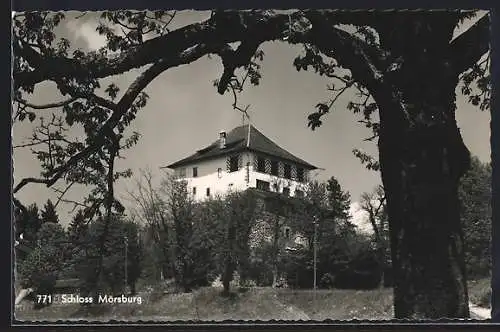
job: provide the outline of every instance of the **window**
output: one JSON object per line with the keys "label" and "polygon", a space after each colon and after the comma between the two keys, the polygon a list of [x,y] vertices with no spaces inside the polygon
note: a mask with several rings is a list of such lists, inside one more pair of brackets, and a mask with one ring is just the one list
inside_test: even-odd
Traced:
{"label": "window", "polygon": [[237,155],[235,156],[231,156],[229,160],[229,172],[233,172],[238,171],[239,167],[238,168],[239,160],[239,156]]}
{"label": "window", "polygon": [[304,168],[297,168],[297,180],[300,182],[304,182],[305,178],[304,174],[305,176]]}
{"label": "window", "polygon": [[265,159],[261,157],[258,157],[257,160],[257,171],[260,172],[265,173]]}
{"label": "window", "polygon": [[198,169],[197,167],[193,167],[192,171],[193,175],[193,177],[197,177],[198,175]]}
{"label": "window", "polygon": [[217,170],[218,178],[221,178],[222,176],[222,168],[218,168]]}
{"label": "window", "polygon": [[197,195],[196,194],[196,187],[193,187],[192,190],[193,196]]}
{"label": "window", "polygon": [[209,197],[210,195],[210,188],[206,188],[206,196]]}
{"label": "window", "polygon": [[304,196],[304,192],[300,190],[295,190],[295,196],[299,198],[305,197]]}
{"label": "window", "polygon": [[291,231],[290,227],[285,227],[284,230],[284,235],[285,239],[290,239],[291,235]]}
{"label": "window", "polygon": [[257,179],[256,184],[257,189],[267,191],[269,191],[270,187],[270,183],[266,181],[258,180]]}
{"label": "window", "polygon": [[284,177],[288,179],[291,179],[291,165],[287,164],[284,164]]}
{"label": "window", "polygon": [[186,177],[186,168],[183,168],[179,169],[179,177],[183,178]]}
{"label": "window", "polygon": [[283,195],[288,196],[290,195],[290,188],[286,187],[284,187],[283,190]]}
{"label": "window", "polygon": [[271,174],[277,176],[278,176],[278,161],[276,161],[272,160],[271,163]]}

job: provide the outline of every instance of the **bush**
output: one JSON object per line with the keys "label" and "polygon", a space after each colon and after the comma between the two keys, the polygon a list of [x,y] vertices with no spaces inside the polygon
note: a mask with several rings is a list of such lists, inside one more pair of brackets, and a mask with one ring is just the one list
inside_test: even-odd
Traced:
{"label": "bush", "polygon": [[476,157],[471,157],[471,169],[460,179],[459,195],[461,206],[460,212],[463,225],[465,259],[467,275],[470,279],[487,277],[491,271],[491,217],[492,213],[491,206],[491,164],[484,164]]}
{"label": "bush", "polygon": [[333,288],[335,283],[335,276],[329,273],[324,273],[326,274],[323,274],[319,282],[319,287],[322,288]]}
{"label": "bush", "polygon": [[349,289],[373,289],[378,287],[381,282],[381,271],[374,251],[369,250],[365,252],[361,252],[341,271],[336,274],[334,285],[336,288]]}
{"label": "bush", "polygon": [[[65,244],[63,242],[65,239],[65,233],[61,225],[54,223],[45,223],[40,228],[37,234],[37,238],[39,243],[27,256],[25,260],[20,263],[18,269],[22,288],[34,288],[34,298],[36,301],[36,294],[45,295],[49,295],[53,294],[56,281],[60,272],[63,268]],[[41,307],[38,303],[35,307]]]}

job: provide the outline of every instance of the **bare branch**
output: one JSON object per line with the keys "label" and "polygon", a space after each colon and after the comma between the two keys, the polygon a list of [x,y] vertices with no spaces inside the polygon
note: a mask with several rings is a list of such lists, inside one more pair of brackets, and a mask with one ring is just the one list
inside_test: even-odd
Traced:
{"label": "bare branch", "polygon": [[14,187],[13,191],[14,195],[16,193],[23,187],[29,183],[34,183],[45,184],[48,186],[53,184],[51,180],[52,179],[45,179],[29,177],[27,178],[25,178],[20,181],[19,184]]}
{"label": "bare branch", "polygon": [[78,99],[79,98],[73,97],[69,99],[64,101],[56,102],[42,105],[38,105],[32,104],[20,99],[14,99],[14,101],[15,101],[22,104],[27,107],[34,109],[40,110],[43,109],[48,109],[61,107],[69,104],[74,101]]}
{"label": "bare branch", "polygon": [[113,113],[107,121],[103,125],[96,135],[91,143],[81,151],[70,158],[63,164],[55,169],[49,174],[50,178],[46,179],[36,179],[30,178],[24,179],[14,188],[14,194],[29,183],[44,183],[49,187],[55,183],[64,174],[72,167],[73,167],[81,160],[98,151],[104,143],[104,139],[110,135],[114,135],[113,130],[139,94],[151,81],[163,72],[168,69],[182,64],[191,62],[207,53],[212,48],[207,45],[198,45],[180,54],[178,59],[161,60],[140,74],[136,79],[129,87],[116,106],[112,106]]}
{"label": "bare branch", "polygon": [[59,193],[59,195],[55,204],[54,205],[55,209],[57,207],[60,202],[61,202],[64,196],[68,191],[75,183],[74,181],[73,181],[69,183],[64,190],[60,190],[56,188],[54,188],[54,192],[55,191]]}

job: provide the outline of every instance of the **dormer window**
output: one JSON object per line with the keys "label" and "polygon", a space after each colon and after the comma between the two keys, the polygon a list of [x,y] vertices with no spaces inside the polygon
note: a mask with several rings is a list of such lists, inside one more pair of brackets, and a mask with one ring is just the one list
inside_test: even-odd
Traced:
{"label": "dormer window", "polygon": [[221,131],[219,134],[219,147],[220,149],[224,149],[226,146],[226,140],[227,136],[225,131]]}

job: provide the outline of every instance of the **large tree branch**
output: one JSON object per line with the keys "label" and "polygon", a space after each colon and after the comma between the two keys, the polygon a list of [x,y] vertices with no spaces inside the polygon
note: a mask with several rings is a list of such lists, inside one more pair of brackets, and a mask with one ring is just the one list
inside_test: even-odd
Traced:
{"label": "large tree branch", "polygon": [[250,61],[252,57],[263,40],[255,38],[256,39],[245,40],[240,44],[238,48],[234,51],[229,47],[222,48],[219,54],[223,62],[224,70],[218,85],[218,91],[221,95],[225,92],[230,82],[234,75],[234,70],[240,67],[247,65]]}
{"label": "large tree branch", "polygon": [[388,64],[386,54],[374,46],[369,45],[358,38],[347,32],[325,23],[317,13],[313,12],[306,16],[312,24],[312,29],[302,37],[298,36],[298,42],[315,44],[321,52],[328,56],[336,59],[341,66],[350,70],[356,81],[370,90],[374,89],[382,83],[384,72]]}
{"label": "large tree branch", "polygon": [[[287,32],[291,30],[291,23],[295,23],[305,16],[321,18],[323,24],[331,26],[342,23],[371,26],[376,28],[377,23],[394,16],[406,15],[396,10],[382,11],[313,10],[297,11],[291,14],[276,13],[272,11],[229,11],[219,12],[204,22],[188,25],[162,36],[156,37],[109,58],[103,58],[80,60],[58,56],[48,56],[42,55],[29,46],[18,41],[13,43],[15,56],[21,57],[29,63],[34,70],[14,73],[14,82],[15,88],[25,85],[36,84],[45,80],[54,80],[63,77],[83,78],[87,77],[100,78],[118,74],[156,62],[160,59],[174,57],[181,52],[200,43],[222,45],[228,43],[245,40],[256,36],[263,41],[269,41],[283,38]],[[481,42],[489,38],[479,31],[476,35]],[[483,18],[478,26],[481,30],[485,27]],[[474,38],[465,38],[470,42]]]}
{"label": "large tree branch", "polygon": [[14,55],[23,57],[34,69],[34,71],[14,73],[14,86],[17,88],[23,85],[35,84],[45,80],[56,80],[62,77],[89,77],[100,78],[122,73],[156,62],[161,59],[175,56],[183,51],[200,43],[220,40],[235,41],[238,35],[234,28],[226,30],[226,35],[215,36],[217,31],[223,32],[223,29],[217,29],[216,19],[212,18],[203,22],[189,25],[162,36],[147,41],[140,45],[108,58],[91,59],[84,61],[70,58],[53,56],[42,56],[31,48],[20,43],[14,43]]}
{"label": "large tree branch", "polygon": [[485,15],[467,30],[452,41],[449,48],[449,59],[456,73],[459,74],[469,69],[480,60],[483,55],[489,51],[490,45],[490,22],[489,15]]}
{"label": "large tree branch", "polygon": [[[323,20],[325,13],[320,11],[298,12],[291,14],[277,14],[264,11],[260,12],[225,12],[220,15],[215,15],[207,21],[180,29],[161,37],[155,38],[112,59],[104,65],[99,62],[92,64],[76,64],[70,59],[58,59],[72,63],[53,67],[50,59],[36,70],[45,70],[44,78],[57,80],[68,75],[78,76],[82,74],[100,77],[116,73],[146,64],[150,61],[156,61],[153,65],[142,73],[129,87],[118,103],[107,105],[113,112],[109,119],[105,122],[91,142],[85,149],[71,157],[68,161],[51,172],[48,179],[24,179],[15,187],[15,193],[29,182],[45,183],[49,187],[82,159],[96,152],[104,143],[106,136],[111,135],[113,130],[129,109],[137,96],[150,82],[167,69],[192,62],[209,53],[223,54],[227,55],[227,43],[238,40],[246,41],[235,51],[230,53],[233,58],[227,74],[232,72],[236,67],[244,65],[249,56],[253,55],[260,42],[268,40],[286,39],[291,43],[310,43],[315,45],[325,54],[336,59],[340,65],[351,70],[354,78],[369,89],[374,96],[382,85],[386,56],[375,47],[369,45],[345,31],[336,28]],[[237,54],[240,58],[234,58]],[[35,59],[36,62],[43,59]]]}
{"label": "large tree branch", "polygon": [[[25,85],[31,85],[47,80],[55,80],[62,77],[87,77],[100,78],[118,74],[153,63],[162,58],[172,57],[189,48],[201,43],[220,45],[243,40],[257,35],[264,41],[269,40],[281,39],[290,28],[289,23],[295,22],[305,14],[299,11],[289,14],[278,14],[271,11],[224,11],[216,14],[204,22],[189,25],[166,34],[149,40],[126,51],[108,58],[91,59],[82,61],[75,59],[58,56],[43,56],[27,45],[14,41],[14,55],[26,60],[34,70],[14,73],[14,84],[15,88]],[[381,13],[373,12],[319,11],[306,11],[325,17],[330,17],[329,23],[341,23],[350,19],[360,23],[366,23],[375,22],[374,18]]]}
{"label": "large tree branch", "polygon": [[56,181],[72,167],[74,167],[81,160],[89,156],[99,150],[104,143],[105,139],[113,130],[130,107],[140,92],[153,80],[164,71],[170,68],[194,61],[204,55],[216,49],[207,45],[198,45],[183,52],[175,59],[161,60],[140,74],[136,79],[129,87],[117,104],[112,106],[113,113],[100,129],[90,144],[81,151],[70,158],[63,164],[52,171],[47,179],[28,178],[22,179],[18,185],[14,188],[14,193],[18,192],[20,189],[29,183],[39,183],[44,184],[48,187],[52,186]]}

